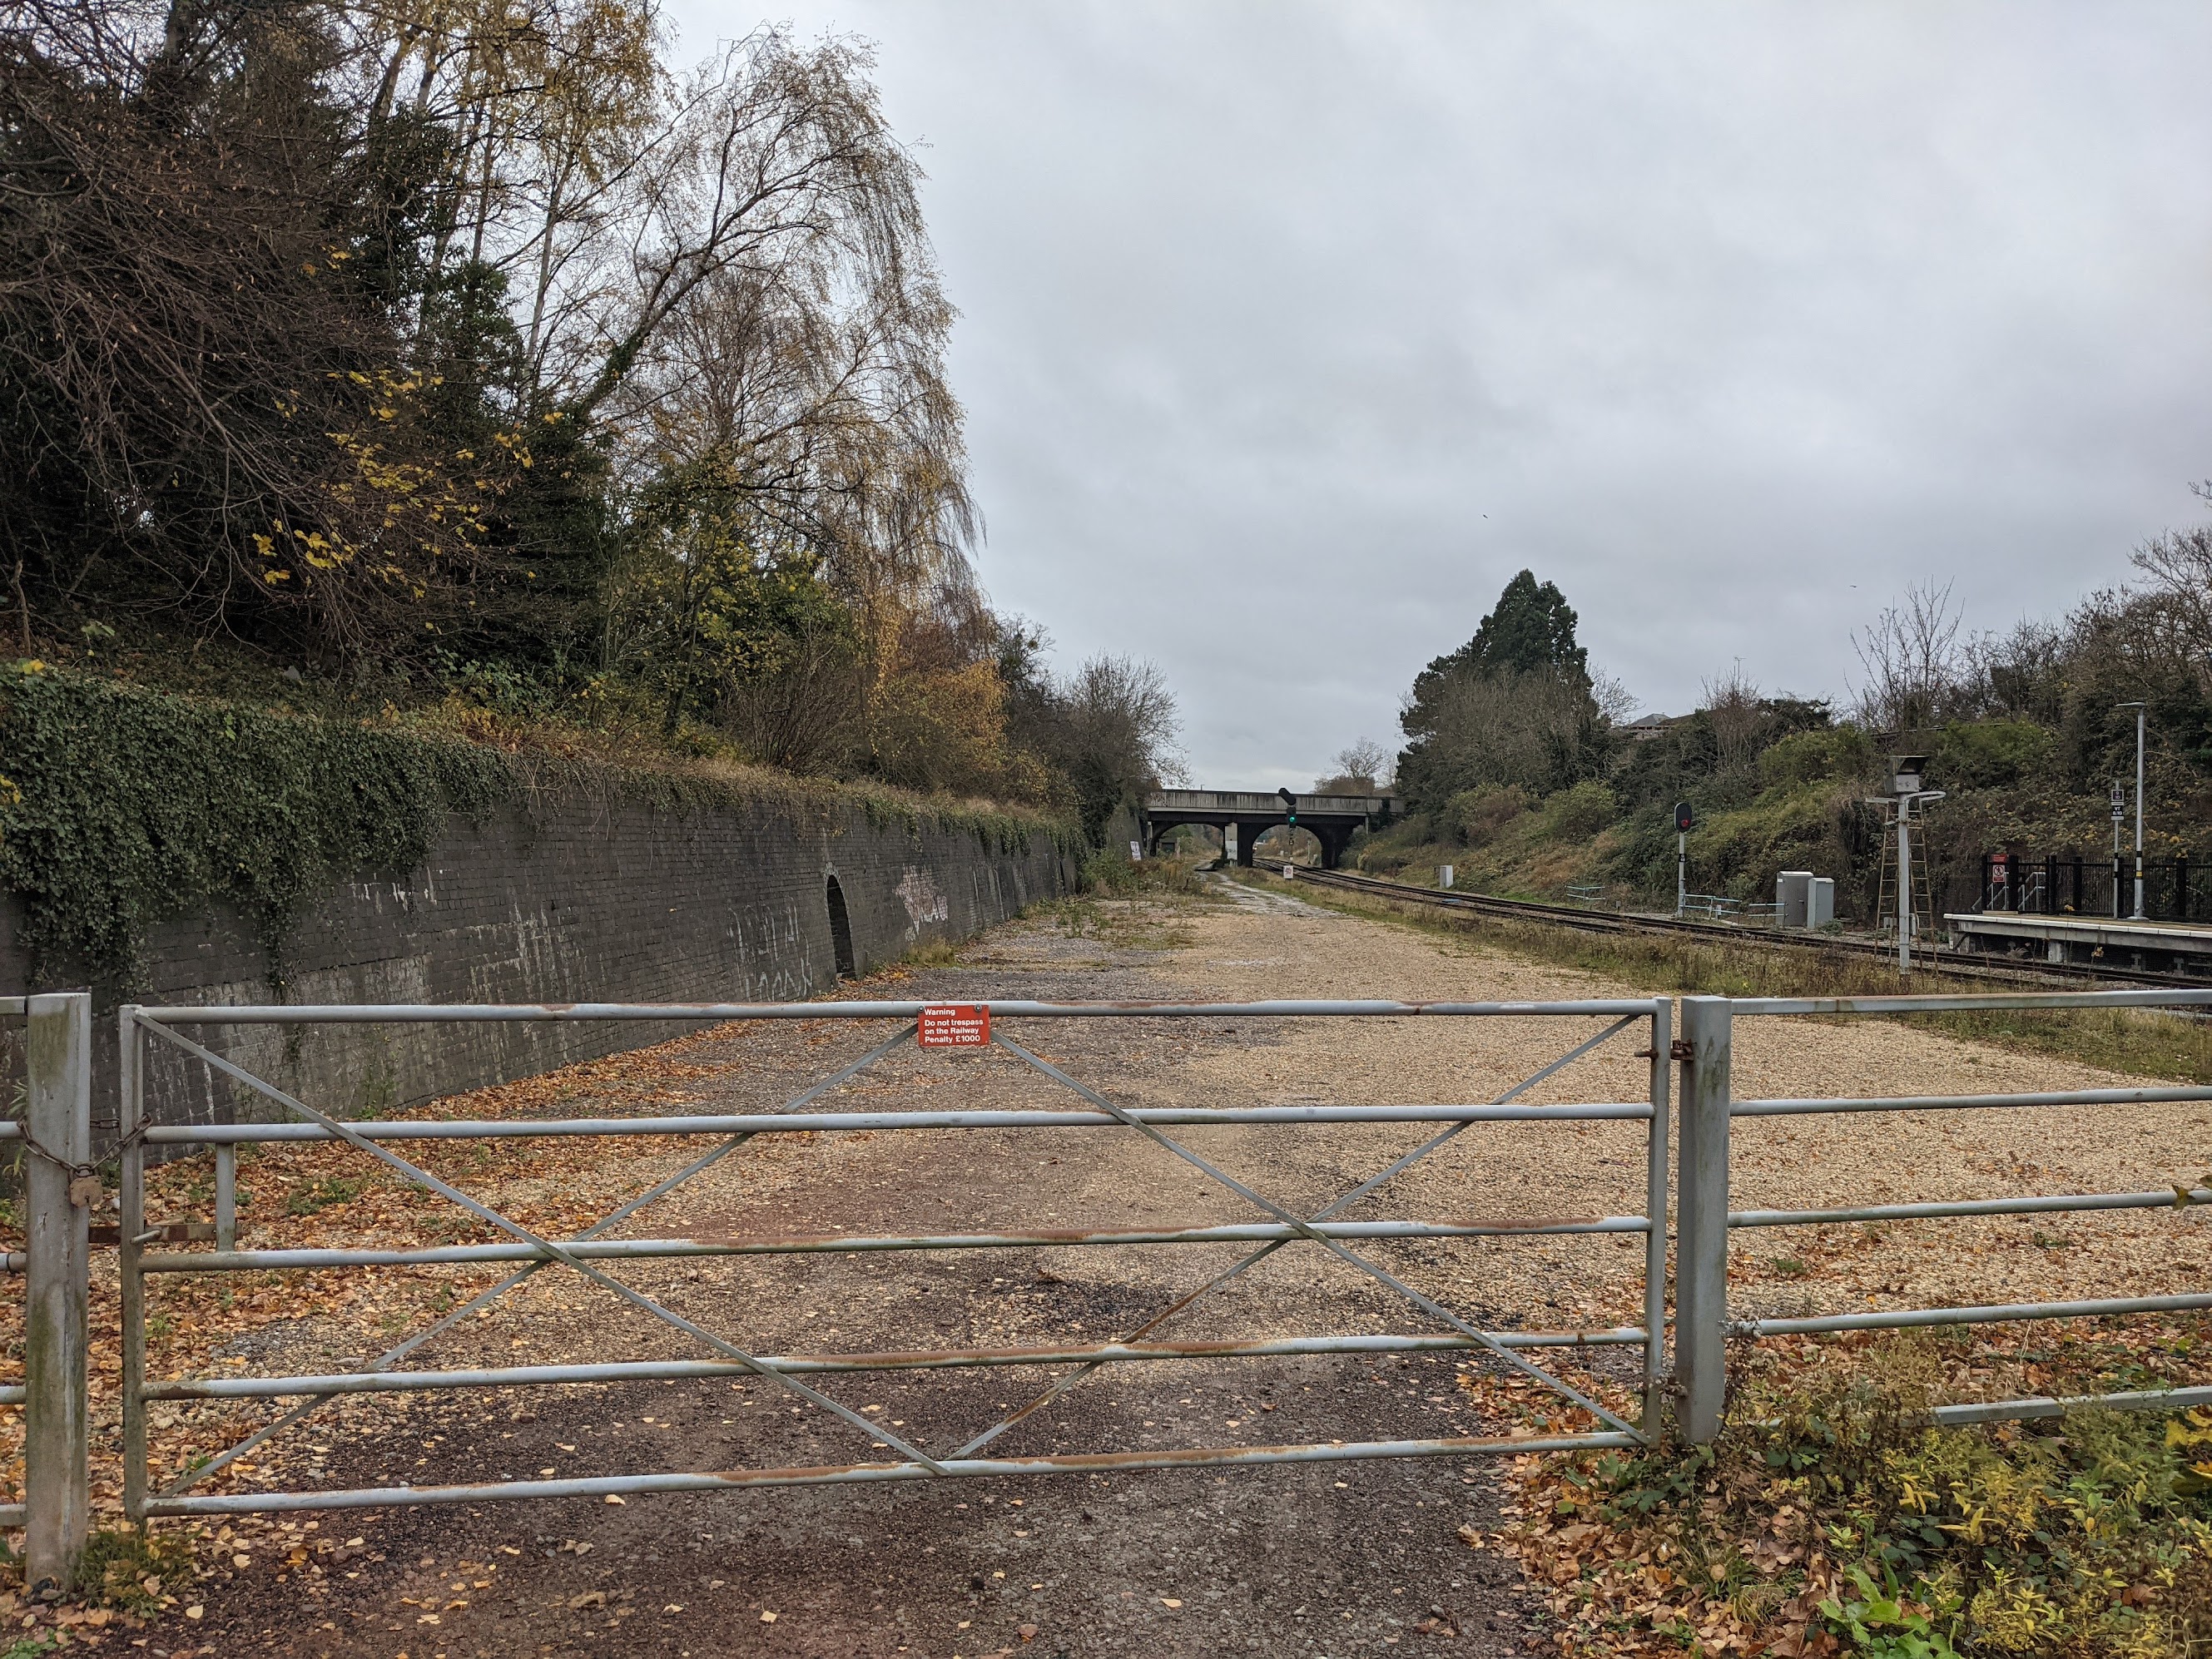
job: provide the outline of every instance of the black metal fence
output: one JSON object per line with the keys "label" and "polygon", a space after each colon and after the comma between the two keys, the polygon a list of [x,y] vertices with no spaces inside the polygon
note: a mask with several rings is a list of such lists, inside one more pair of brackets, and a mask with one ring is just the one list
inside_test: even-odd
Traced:
{"label": "black metal fence", "polygon": [[[1978,872],[1963,869],[1936,872],[1941,908],[1946,910],[2112,917],[2135,914],[2133,852],[2124,852],[2119,859],[2051,854],[2037,860],[2010,854],[1986,854],[1980,860]],[[2212,922],[2212,864],[2182,856],[2144,860],[2143,914],[2149,920]]]}

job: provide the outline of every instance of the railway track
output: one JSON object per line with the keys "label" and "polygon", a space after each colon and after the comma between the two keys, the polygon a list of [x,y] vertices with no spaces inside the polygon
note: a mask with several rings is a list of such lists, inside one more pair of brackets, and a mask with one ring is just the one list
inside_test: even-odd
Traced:
{"label": "railway track", "polygon": [[[1894,946],[1880,941],[1635,914],[1419,888],[1346,872],[1300,868],[1297,879],[1404,903],[1556,925],[1590,933],[1686,937],[1712,942],[1894,959]],[[1915,962],[1949,975],[2017,984],[2102,982],[2163,986],[2200,982],[2186,975],[2081,963],[2051,964],[2021,959],[1994,963],[1981,955],[1925,945],[1916,948]]]}

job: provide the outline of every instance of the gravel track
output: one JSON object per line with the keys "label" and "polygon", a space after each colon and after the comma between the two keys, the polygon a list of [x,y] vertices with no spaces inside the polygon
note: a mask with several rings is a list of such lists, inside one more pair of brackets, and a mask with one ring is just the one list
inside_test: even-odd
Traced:
{"label": "gravel track", "polygon": [[[1468,1551],[1456,1531],[1497,1525],[1486,1473],[1435,1461],[635,1498],[325,1516],[321,1536],[361,1540],[327,1567],[258,1565],[208,1589],[204,1619],[153,1628],[149,1650],[450,1659],[613,1654],[834,1656],[1497,1654],[1552,1650],[1542,1617],[1493,1551]],[[629,1237],[1188,1224],[1253,1218],[1244,1201],[1127,1129],[820,1136],[769,1157],[742,1150],[630,1224]],[[1200,1246],[757,1258],[624,1266],[625,1279],[758,1353],[1025,1344],[1125,1334],[1237,1258],[1233,1249]],[[995,929],[952,966],[915,973],[896,994],[1132,999],[1330,996],[1540,1000],[1626,994],[1595,977],[1301,903],[1286,891],[1215,884],[1211,903],[1101,939],[1042,919]],[[318,1419],[316,1478],[332,1486],[843,1462],[871,1455],[855,1431],[763,1385],[708,1382],[555,1390],[487,1401],[356,1400]],[[1605,1024],[1578,1018],[1070,1022],[1017,1034],[1084,1081],[1127,1104],[1491,1098]],[[1738,1206],[2167,1185],[2212,1164],[2206,1109],[2161,1107],[1738,1123]],[[1903,1302],[2113,1293],[2204,1283],[2203,1217],[2166,1212],[1797,1234],[1737,1236],[1738,1306],[1791,1313]],[[1011,1453],[1486,1431],[1442,1356],[1112,1366],[998,1443]],[[1348,1216],[1511,1218],[1641,1212],[1643,1126],[1477,1125]],[[1875,1022],[1741,1022],[1737,1091],[1827,1095],[2099,1086],[2105,1074]],[[1639,1240],[1579,1237],[1376,1245],[1370,1255],[1467,1316],[1501,1328],[1634,1322],[1642,1290]],[[434,1349],[438,1366],[696,1354],[678,1333],[550,1271]],[[1282,1250],[1165,1328],[1170,1336],[1436,1329],[1389,1291],[1307,1247]],[[1316,1210],[1425,1136],[1407,1127],[1176,1130],[1177,1137],[1279,1203]],[[881,1039],[871,1026],[823,1036],[789,1028],[723,1032],[689,1046],[670,1110],[765,1109]],[[830,1391],[940,1452],[1044,1384],[1037,1370],[852,1377]],[[1007,1056],[907,1052],[847,1088],[838,1105],[1065,1105],[1068,1097]],[[1644,1032],[1633,1027],[1527,1097],[1546,1102],[1640,1099]],[[253,1356],[257,1370],[320,1370],[333,1332],[273,1328]],[[1624,1376],[1636,1359],[1624,1348],[1595,1361]]]}

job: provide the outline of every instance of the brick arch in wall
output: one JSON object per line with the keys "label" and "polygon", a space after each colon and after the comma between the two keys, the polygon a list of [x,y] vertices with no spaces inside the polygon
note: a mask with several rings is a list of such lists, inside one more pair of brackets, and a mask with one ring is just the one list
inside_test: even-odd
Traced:
{"label": "brick arch in wall", "polygon": [[835,872],[825,872],[824,890],[836,975],[842,981],[859,977],[849,910],[841,882]]}

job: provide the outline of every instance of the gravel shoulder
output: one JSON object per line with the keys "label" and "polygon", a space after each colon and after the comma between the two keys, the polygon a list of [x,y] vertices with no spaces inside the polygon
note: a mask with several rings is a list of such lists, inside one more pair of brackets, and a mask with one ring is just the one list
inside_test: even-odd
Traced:
{"label": "gravel shoulder", "polygon": [[[173,1615],[141,1633],[147,1650],[450,1659],[611,1654],[838,1656],[1498,1654],[1552,1650],[1543,1615],[1498,1556],[1460,1540],[1498,1524],[1486,1469],[1438,1460],[842,1487],[343,1513],[234,1529],[239,1565],[205,1586],[198,1620]],[[1254,1218],[1243,1199],[1127,1129],[894,1133],[756,1140],[635,1219],[627,1237],[708,1237],[1194,1224]],[[756,1353],[1021,1346],[1127,1334],[1237,1258],[1228,1246],[732,1257],[623,1266],[624,1279]],[[1064,912],[1012,924],[895,988],[898,996],[1250,1000],[1305,995],[1527,1000],[1626,995],[1593,976],[1220,883],[1213,901],[1145,926],[1071,931]],[[274,1444],[249,1481],[334,1486],[843,1462],[874,1455],[859,1431],[768,1384],[714,1381],[345,1401]],[[1128,1104],[1492,1098],[1607,1024],[1574,1018],[1065,1022],[1017,1034],[1084,1082]],[[1738,1206],[2161,1186],[2212,1164],[2205,1109],[2160,1107],[1741,1122]],[[2204,1280],[2200,1214],[2086,1218],[1737,1237],[1739,1305],[1762,1311],[2149,1290]],[[1110,1366],[994,1443],[1008,1454],[1503,1431],[1456,1386],[1454,1355]],[[1642,1125],[1476,1125],[1346,1215],[1503,1219],[1641,1212]],[[1745,1021],[1738,1029],[1737,1091],[1830,1095],[2099,1086],[2103,1074],[1875,1022]],[[1641,1250],[1626,1237],[1377,1244],[1373,1258],[1472,1320],[1504,1329],[1633,1322],[1641,1294]],[[548,1271],[425,1352],[438,1367],[696,1355],[688,1339],[577,1280]],[[1307,1247],[1282,1249],[1163,1328],[1172,1338],[1437,1329],[1390,1291]],[[888,1033],[812,1022],[709,1033],[677,1046],[645,1103],[654,1111],[769,1110]],[[1178,1138],[1278,1202],[1316,1210],[1425,1136],[1403,1126],[1178,1131]],[[1018,1368],[854,1375],[826,1391],[941,1454],[1060,1373]],[[841,1107],[1066,1106],[1066,1092],[1006,1056],[905,1050],[840,1092]],[[381,1346],[367,1321],[289,1318],[276,1291],[252,1370],[288,1374]],[[1525,1097],[1543,1103],[1642,1098],[1644,1030],[1631,1029]],[[470,1187],[494,1204],[545,1201],[560,1178],[512,1171]],[[610,1172],[635,1186],[677,1167],[701,1148],[653,1153]],[[579,1084],[560,1101],[562,1114],[641,1109]],[[1633,1349],[1592,1363],[1625,1376]]]}

